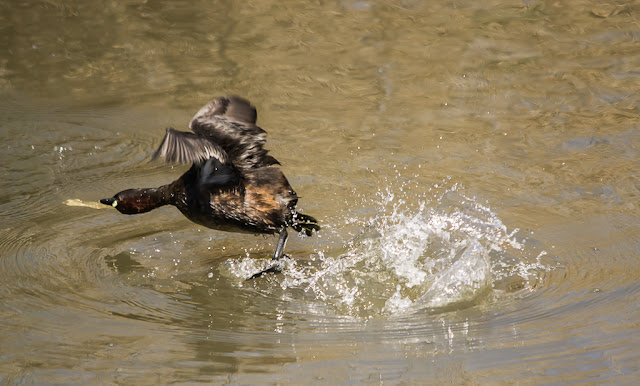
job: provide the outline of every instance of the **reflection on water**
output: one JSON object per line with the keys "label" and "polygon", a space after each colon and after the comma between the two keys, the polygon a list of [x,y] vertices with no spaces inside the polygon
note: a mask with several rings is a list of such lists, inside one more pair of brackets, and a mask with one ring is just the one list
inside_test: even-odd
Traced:
{"label": "reflection on water", "polygon": [[[638,377],[640,212],[637,25],[635,4],[458,2],[450,3],[343,1],[314,4],[291,2],[113,2],[102,4],[68,1],[0,4],[0,177],[0,380],[9,383],[138,383],[199,382],[222,383],[409,383],[556,382],[633,383]],[[284,273],[250,281],[244,280],[268,264],[276,238],[210,231],[188,222],[175,208],[163,208],[138,216],[126,216],[91,205],[108,193],[135,186],[157,186],[172,181],[184,171],[149,161],[167,126],[184,129],[194,110],[213,97],[230,93],[242,94],[258,106],[259,124],[269,132],[267,144],[300,196],[299,208],[319,218],[324,230],[314,237],[289,237]]]}

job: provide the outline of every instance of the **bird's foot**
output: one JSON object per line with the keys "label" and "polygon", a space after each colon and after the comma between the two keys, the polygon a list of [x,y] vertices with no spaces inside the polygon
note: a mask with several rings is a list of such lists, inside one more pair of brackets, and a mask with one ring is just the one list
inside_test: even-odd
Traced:
{"label": "bird's foot", "polygon": [[246,280],[251,280],[259,278],[267,274],[273,273],[275,274],[282,273],[285,268],[285,264],[287,259],[291,259],[289,255],[284,254],[281,259],[272,259],[267,267],[260,271],[254,274]]}

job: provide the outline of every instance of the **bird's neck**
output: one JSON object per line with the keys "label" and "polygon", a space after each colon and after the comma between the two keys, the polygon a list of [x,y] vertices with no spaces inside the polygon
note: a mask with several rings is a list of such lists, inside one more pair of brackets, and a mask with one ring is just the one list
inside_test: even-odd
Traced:
{"label": "bird's neck", "polygon": [[127,199],[126,206],[134,208],[134,213],[144,213],[165,205],[173,204],[173,184],[167,184],[169,185],[164,185],[157,188],[151,188],[131,189],[131,193]]}

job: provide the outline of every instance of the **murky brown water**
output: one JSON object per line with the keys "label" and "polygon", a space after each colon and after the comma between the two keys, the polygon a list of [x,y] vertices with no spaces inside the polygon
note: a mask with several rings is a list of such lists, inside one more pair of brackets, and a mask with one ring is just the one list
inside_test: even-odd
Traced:
{"label": "murky brown water", "polygon": [[[222,2],[12,2],[0,4],[0,142],[0,378],[1,382],[150,384],[176,382],[259,383],[361,382],[365,383],[584,382],[634,383],[640,376],[640,122],[640,54],[639,5],[600,5],[596,2],[377,2],[373,1],[240,3]],[[208,99],[230,93],[246,96],[258,107],[259,124],[269,132],[269,147],[301,197],[299,207],[320,220],[324,228],[317,238],[291,237],[286,251],[293,257],[283,274],[248,282],[243,281],[270,258],[276,239],[210,231],[189,222],[173,207],[137,216],[124,216],[111,209],[82,206],[129,187],[150,187],[167,183],[184,171],[149,161],[167,126],[185,129],[189,119]]]}

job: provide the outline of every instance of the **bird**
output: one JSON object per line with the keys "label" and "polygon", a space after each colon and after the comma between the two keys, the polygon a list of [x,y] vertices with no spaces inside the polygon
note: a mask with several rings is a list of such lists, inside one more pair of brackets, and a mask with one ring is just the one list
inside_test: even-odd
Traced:
{"label": "bird", "polygon": [[[190,132],[168,128],[160,145],[151,158],[174,164],[191,164],[191,168],[174,182],[155,188],[126,189],[109,198],[100,199],[100,203],[114,207],[121,213],[130,215],[144,213],[165,205],[173,205],[192,222],[215,230],[256,234],[280,234],[272,259],[275,263],[284,256],[289,227],[308,236],[320,230],[317,220],[312,216],[300,213],[296,208],[298,197],[279,167],[280,163],[264,148],[267,132],[256,125],[257,111],[248,100],[238,96],[232,95],[214,99],[199,110],[189,123]],[[275,265],[251,277],[255,278],[270,272],[279,272]]]}

